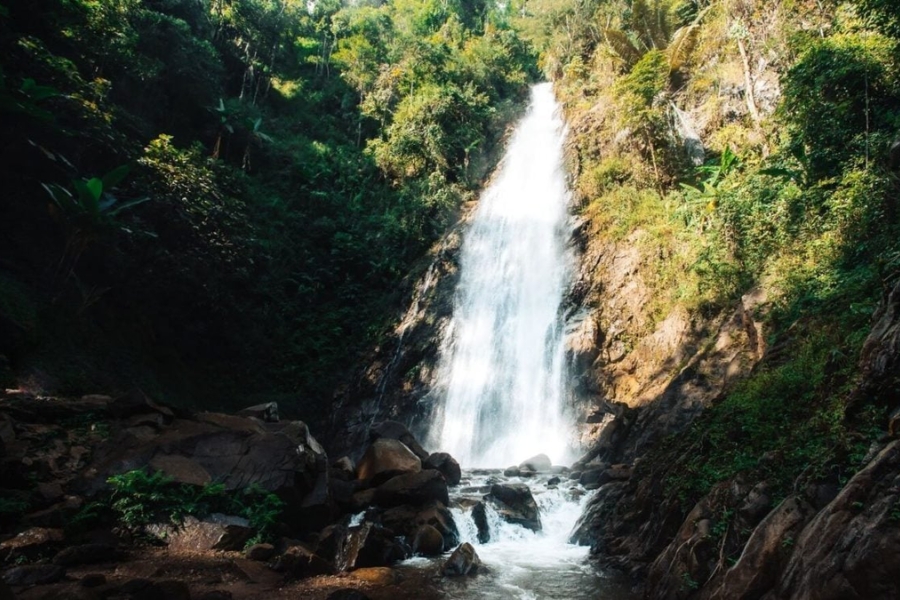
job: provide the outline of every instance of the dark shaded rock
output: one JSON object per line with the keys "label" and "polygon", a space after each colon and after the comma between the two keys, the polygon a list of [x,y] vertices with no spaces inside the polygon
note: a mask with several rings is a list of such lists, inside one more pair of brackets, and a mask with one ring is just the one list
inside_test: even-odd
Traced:
{"label": "dark shaded rock", "polygon": [[33,558],[40,554],[44,554],[57,548],[63,543],[65,537],[62,529],[54,528],[32,527],[10,539],[0,543],[0,561],[11,561],[19,557]]}
{"label": "dark shaded rock", "polygon": [[368,448],[357,466],[357,478],[363,480],[371,479],[380,474],[388,474],[388,475],[419,472],[422,468],[422,461],[405,445],[396,439],[382,438],[374,441]]}
{"label": "dark shaded rock", "polygon": [[245,555],[248,559],[256,561],[266,561],[273,557],[275,553],[275,547],[271,544],[263,543],[261,544],[254,544],[245,550]]}
{"label": "dark shaded rock", "polygon": [[490,541],[490,530],[487,518],[486,510],[486,506],[484,502],[478,502],[472,509],[472,516],[477,529],[477,538],[480,544],[484,544]]}
{"label": "dark shaded rock", "polygon": [[491,488],[491,493],[485,496],[485,501],[489,502],[494,506],[501,517],[508,522],[520,525],[534,531],[541,531],[541,522],[538,508],[529,487],[524,484],[494,484]]}
{"label": "dark shaded rock", "polygon": [[57,553],[52,562],[66,567],[99,563],[111,561],[115,559],[117,555],[116,548],[109,544],[95,543],[84,544],[68,547]]}
{"label": "dark shaded rock", "polygon": [[283,572],[288,579],[301,579],[316,576],[335,573],[334,566],[321,556],[302,545],[289,547],[277,560],[274,569],[279,572]]}
{"label": "dark shaded rock", "polygon": [[371,600],[369,596],[358,590],[351,588],[343,588],[345,589],[340,589],[333,592],[328,595],[326,600]]}
{"label": "dark shaded rock", "polygon": [[439,452],[431,454],[422,464],[424,469],[433,469],[441,472],[444,476],[448,485],[453,486],[458,485],[461,479],[461,469],[459,463],[448,453]]}
{"label": "dark shaded rock", "polygon": [[412,549],[414,553],[425,556],[437,556],[443,553],[444,549],[444,539],[441,533],[435,527],[426,524],[419,527],[415,533],[412,544]]}
{"label": "dark shaded rock", "polygon": [[352,460],[348,457],[344,456],[332,463],[330,468],[333,478],[349,481],[356,478],[356,468]]}
{"label": "dark shaded rock", "polygon": [[79,586],[86,588],[93,588],[103,586],[107,584],[106,576],[100,573],[93,573],[83,576],[79,581]]}
{"label": "dark shaded rock", "polygon": [[428,525],[435,528],[444,538],[444,551],[456,546],[458,542],[458,531],[451,512],[442,503],[435,503],[424,508],[406,505],[389,509],[383,512],[380,517],[380,523],[398,535],[413,539],[418,528],[423,525]]}
{"label": "dark shaded rock", "polygon": [[166,580],[155,582],[150,586],[146,587],[142,591],[135,595],[135,600],[191,600],[191,596],[189,588],[185,582],[174,580]]}
{"label": "dark shaded rock", "polygon": [[407,504],[414,505],[423,505],[435,501],[439,501],[445,505],[449,504],[449,497],[446,480],[441,473],[435,470],[424,470],[417,473],[409,473],[395,477],[378,487],[375,491],[373,500],[375,504],[384,507],[393,507]]}
{"label": "dark shaded rock", "polygon": [[13,592],[6,582],[2,579],[0,579],[0,600],[16,600],[15,594]]}
{"label": "dark shaded rock", "polygon": [[608,474],[606,472],[606,468],[595,468],[582,472],[579,478],[579,483],[584,486],[595,484],[599,487],[601,485],[610,481]]}
{"label": "dark shaded rock", "polygon": [[520,469],[526,469],[537,472],[543,472],[550,471],[552,466],[552,462],[548,456],[544,454],[540,454],[523,461],[519,466]]}
{"label": "dark shaded rock", "polygon": [[419,459],[423,461],[427,459],[429,455],[404,424],[394,421],[384,421],[373,426],[370,431],[370,437],[373,441],[382,438],[398,440],[408,447]]}
{"label": "dark shaded rock", "polygon": [[388,566],[404,560],[410,556],[410,550],[395,537],[394,532],[386,528],[371,524],[367,524],[356,530],[351,530],[348,536],[347,555],[347,568],[373,567]]}
{"label": "dark shaded rock", "polygon": [[463,543],[455,550],[443,565],[442,570],[443,575],[448,576],[467,576],[476,575],[481,567],[481,562],[474,548],[468,543]]}
{"label": "dark shaded rock", "polygon": [[151,413],[156,413],[162,415],[167,421],[171,421],[174,417],[172,410],[168,408],[156,403],[140,390],[134,390],[124,395],[116,398],[107,404],[107,409],[114,418],[122,419],[136,415]]}
{"label": "dark shaded rock", "polygon": [[268,423],[275,423],[279,422],[279,415],[278,404],[275,402],[269,402],[245,408],[237,412],[238,416],[255,418]]}
{"label": "dark shaded rock", "polygon": [[27,586],[51,584],[62,580],[66,573],[65,568],[61,566],[52,564],[35,564],[31,565],[23,565],[10,568],[3,572],[2,579],[5,583],[11,586]]}
{"label": "dark shaded rock", "polygon": [[512,466],[507,468],[503,471],[503,475],[507,477],[519,477],[521,472],[519,466]]}
{"label": "dark shaded rock", "polygon": [[168,455],[162,454],[153,457],[148,464],[152,471],[160,471],[172,478],[175,482],[198,486],[203,486],[212,482],[212,478],[208,471],[196,461],[188,457],[177,455]]}

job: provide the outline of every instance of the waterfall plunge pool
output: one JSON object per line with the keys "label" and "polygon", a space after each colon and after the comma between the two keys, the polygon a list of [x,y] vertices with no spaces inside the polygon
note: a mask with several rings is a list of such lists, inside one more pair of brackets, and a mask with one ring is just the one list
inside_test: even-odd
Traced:
{"label": "waterfall plunge pool", "polygon": [[[460,485],[451,489],[451,510],[460,535],[460,541],[472,544],[486,569],[484,573],[467,577],[443,577],[441,567],[450,554],[434,559],[418,557],[406,561],[398,567],[405,582],[391,595],[391,599],[447,600],[636,600],[629,584],[621,575],[605,572],[589,559],[587,547],[568,544],[568,538],[592,492],[586,491],[576,482],[561,474],[559,484],[547,485],[554,475],[547,473],[525,478],[504,476],[502,470],[480,469],[464,471]],[[524,483],[529,486],[540,511],[542,529],[539,533],[504,521],[492,510],[487,511],[491,539],[486,544],[479,543],[471,509],[462,507],[480,500],[493,483]]]}

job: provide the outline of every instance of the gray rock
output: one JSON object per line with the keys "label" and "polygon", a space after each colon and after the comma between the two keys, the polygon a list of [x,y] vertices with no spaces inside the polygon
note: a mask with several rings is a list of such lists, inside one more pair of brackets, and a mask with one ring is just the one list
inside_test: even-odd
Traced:
{"label": "gray rock", "polygon": [[370,437],[373,441],[382,438],[386,438],[398,440],[408,447],[411,451],[423,461],[427,459],[429,455],[404,424],[394,421],[384,421],[373,426],[370,431]]}

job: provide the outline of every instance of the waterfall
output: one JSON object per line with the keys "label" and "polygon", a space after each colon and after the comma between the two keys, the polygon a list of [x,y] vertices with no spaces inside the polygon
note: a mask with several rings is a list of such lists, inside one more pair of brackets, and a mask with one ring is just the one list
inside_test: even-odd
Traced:
{"label": "waterfall", "polygon": [[532,87],[530,108],[512,136],[506,154],[491,185],[483,193],[462,243],[460,280],[455,294],[453,319],[443,343],[438,365],[437,406],[430,433],[431,444],[454,455],[465,466],[498,466],[515,464],[538,453],[545,453],[558,463],[567,457],[567,422],[564,409],[564,336],[560,306],[573,262],[567,250],[567,212],[569,197],[563,172],[563,144],[565,129],[549,82]]}

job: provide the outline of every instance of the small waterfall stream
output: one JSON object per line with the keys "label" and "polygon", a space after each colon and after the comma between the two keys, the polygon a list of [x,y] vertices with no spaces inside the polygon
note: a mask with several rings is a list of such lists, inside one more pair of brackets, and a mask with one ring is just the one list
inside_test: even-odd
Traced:
{"label": "small waterfall stream", "polygon": [[[429,579],[437,598],[468,599],[588,599],[623,600],[631,597],[627,587],[605,575],[588,561],[588,548],[568,544],[568,538],[590,494],[560,466],[541,472],[506,476],[500,467],[518,464],[541,452],[560,464],[573,459],[566,444],[573,424],[565,412],[566,384],[563,317],[560,308],[573,261],[568,249],[568,194],[563,171],[564,126],[550,83],[533,86],[529,109],[512,137],[497,176],[481,198],[463,239],[460,278],[455,298],[453,318],[439,360],[438,404],[429,436],[430,447],[451,453],[464,468],[462,483],[451,490],[451,508],[462,542],[472,543],[488,571],[473,578],[452,579],[437,577]],[[541,530],[536,532],[503,520],[486,496],[495,484],[528,484],[540,512]],[[490,538],[480,544],[472,507],[481,505],[485,512]],[[423,573],[435,570],[434,560],[415,557],[404,568]]]}

